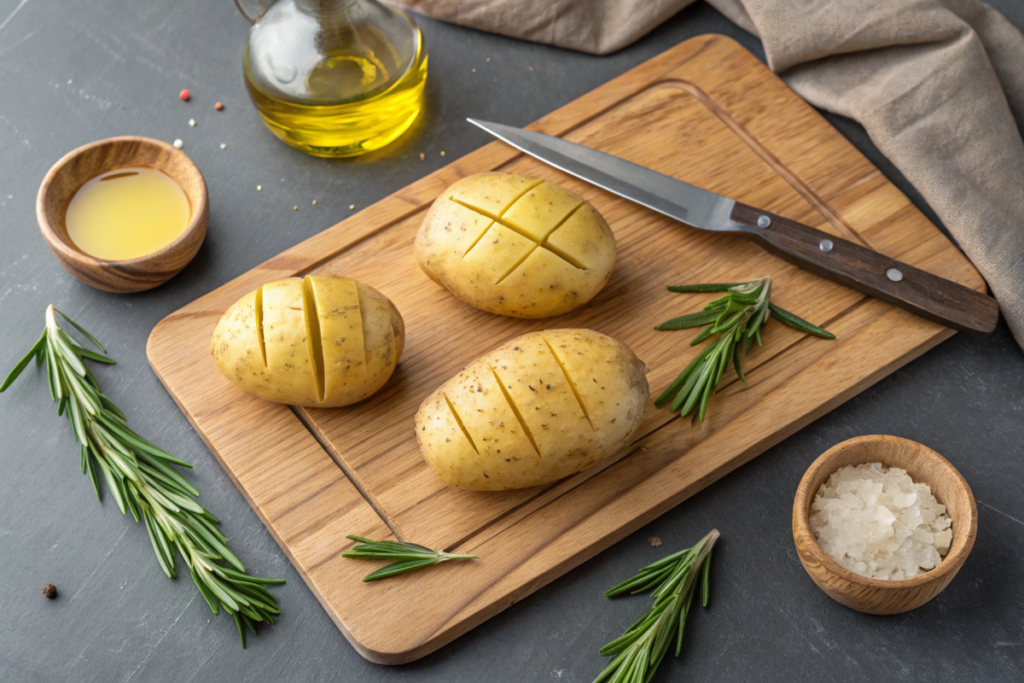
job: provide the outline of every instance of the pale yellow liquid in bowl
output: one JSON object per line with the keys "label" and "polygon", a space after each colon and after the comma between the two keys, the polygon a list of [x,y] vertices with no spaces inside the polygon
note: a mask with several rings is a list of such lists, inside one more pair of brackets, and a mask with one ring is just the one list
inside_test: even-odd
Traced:
{"label": "pale yellow liquid in bowl", "polygon": [[77,249],[98,259],[115,261],[133,259],[152,253],[170,244],[184,232],[191,218],[191,208],[187,197],[180,185],[163,172],[153,168],[140,166],[115,169],[88,180],[74,195],[65,213],[65,225],[70,239]]}

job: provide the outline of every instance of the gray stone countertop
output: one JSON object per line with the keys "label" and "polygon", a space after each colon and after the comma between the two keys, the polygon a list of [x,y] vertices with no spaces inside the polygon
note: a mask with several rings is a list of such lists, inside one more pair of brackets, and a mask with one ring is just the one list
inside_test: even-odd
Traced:
{"label": "gray stone countertop", "polygon": [[[348,644],[150,370],[144,352],[149,331],[165,315],[285,249],[389,194],[489,141],[463,121],[467,115],[523,126],[688,37],[713,32],[732,36],[763,59],[760,43],[703,3],[688,8],[634,45],[612,56],[595,57],[498,37],[419,18],[431,54],[427,110],[411,131],[390,148],[352,161],[334,162],[311,158],[281,144],[265,130],[243,90],[241,58],[247,27],[229,0],[0,0],[0,369],[11,367],[40,333],[46,304],[55,303],[104,341],[118,365],[101,370],[100,381],[140,433],[196,465],[190,476],[250,570],[289,581],[275,590],[284,614],[242,650],[232,621],[212,615],[188,576],[172,582],[161,573],[143,527],[120,515],[109,496],[98,504],[67,426],[32,370],[0,397],[0,678],[10,682],[275,681],[436,681],[453,682],[591,681],[606,662],[596,651],[632,623],[645,606],[602,598],[601,592],[670,549],[686,548],[715,525],[724,535],[715,555],[711,606],[691,616],[681,659],[664,662],[656,680],[751,681],[1007,681],[1024,679],[1024,357],[1003,324],[990,338],[955,336],[595,558],[430,656],[404,667],[381,667],[363,660]],[[951,586],[931,604],[905,615],[875,618],[842,608],[813,586],[800,565],[791,540],[790,513],[796,483],[813,458],[840,440],[871,433],[895,434],[925,443],[948,457],[970,482],[979,506],[977,546]],[[93,290],[72,279],[49,254],[36,226],[34,207],[38,184],[52,163],[79,144],[122,133],[183,141],[208,180],[212,205],[209,237],[194,263],[168,284],[143,295],[117,296]],[[857,124],[831,115],[828,119],[931,217],[935,216]],[[1024,27],[1024,5],[1017,0],[992,1],[1017,27]],[[57,584],[60,598],[49,602],[39,592],[46,583]],[[176,98],[182,87],[193,92],[188,106]],[[665,544],[658,550],[647,542],[656,534]]]}

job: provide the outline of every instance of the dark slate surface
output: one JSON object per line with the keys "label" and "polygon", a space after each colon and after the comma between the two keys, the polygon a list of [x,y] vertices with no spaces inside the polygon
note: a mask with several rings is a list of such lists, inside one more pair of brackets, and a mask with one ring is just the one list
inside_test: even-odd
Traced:
{"label": "dark slate surface", "polygon": [[[32,371],[0,399],[0,681],[27,681],[590,681],[604,665],[596,650],[630,624],[646,606],[646,598],[609,601],[600,592],[667,550],[688,546],[715,525],[724,533],[713,571],[712,607],[694,615],[681,660],[666,663],[657,680],[827,680],[1006,681],[1024,678],[1024,513],[1020,496],[1024,465],[1024,358],[1003,325],[987,340],[956,336],[604,553],[431,656],[401,668],[368,664],[348,645],[152,373],[143,353],[150,328],[166,314],[294,244],[392,192],[488,141],[462,120],[468,115],[524,125],[682,40],[708,32],[725,33],[761,56],[760,44],[705,5],[689,8],[629,49],[602,59],[421,20],[431,54],[427,113],[401,141],[385,151],[354,161],[331,162],[307,157],[279,143],[265,130],[247,101],[241,77],[241,52],[247,28],[229,0],[150,1],[0,0],[0,366],[10,367],[42,328],[44,307],[53,301],[100,337],[120,364],[99,374],[106,391],[127,410],[135,429],[197,466],[191,476],[249,568],[262,575],[284,576],[289,584],[275,590],[285,614],[241,651],[233,622],[212,616],[188,577],[172,583],[161,574],[143,529],[119,514],[110,499],[99,505],[79,466],[70,433]],[[803,574],[790,537],[792,493],[805,468],[819,453],[843,439],[867,433],[892,433],[921,441],[946,455],[968,479],[979,502],[978,544],[960,574],[941,597],[913,614],[884,618],[861,615],[834,604]],[[212,207],[209,238],[195,262],[167,286],[133,297],[93,291],[75,281],[52,259],[35,225],[34,200],[39,182],[53,161],[80,144],[117,134],[142,134],[171,141],[179,136],[209,181]],[[927,212],[919,198],[854,123],[831,120]],[[993,2],[1019,27],[1024,27],[1024,6],[1017,0]],[[61,596],[51,603],[39,593],[45,583],[57,584]],[[194,93],[190,105],[176,99],[184,86]],[[666,544],[656,551],[646,541],[654,534]]]}

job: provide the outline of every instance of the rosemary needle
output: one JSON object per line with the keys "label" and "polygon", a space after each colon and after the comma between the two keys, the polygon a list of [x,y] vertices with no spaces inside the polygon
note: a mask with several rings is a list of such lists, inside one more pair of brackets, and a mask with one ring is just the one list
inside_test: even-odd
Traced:
{"label": "rosemary needle", "polygon": [[136,522],[144,521],[160,567],[169,578],[175,578],[176,555],[181,554],[196,585],[216,616],[221,608],[233,617],[244,649],[246,627],[254,633],[256,622],[273,622],[273,615],[280,614],[276,601],[264,586],[285,583],[281,579],[256,578],[247,573],[242,563],[228,547],[227,537],[216,527],[220,521],[195,501],[199,493],[173,466],[192,466],[156,447],[128,427],[126,417],[103,392],[84,360],[113,364],[113,359],[82,347],[57,321],[59,315],[102,352],[106,351],[91,334],[51,305],[46,309],[46,326],[39,339],[0,385],[0,393],[7,389],[34,358],[38,365],[46,364],[49,389],[53,400],[58,402],[58,415],[67,414],[80,449],[82,474],[88,473],[100,500],[100,476],[123,515],[130,511]]}
{"label": "rosemary needle", "polygon": [[697,585],[701,584],[701,604],[706,607],[709,599],[709,575],[711,550],[721,534],[713,529],[693,547],[668,556],[641,569],[637,575],[620,583],[605,593],[608,598],[627,593],[636,594],[651,591],[655,601],[651,609],[631,626],[622,636],[603,647],[599,653],[604,656],[614,656],[613,660],[592,683],[645,683],[650,681],[668,651],[671,642],[675,640],[675,657],[680,655],[685,625]]}
{"label": "rosemary needle", "polygon": [[390,577],[403,573],[438,564],[452,559],[476,559],[479,555],[467,554],[454,554],[433,550],[417,544],[397,541],[375,541],[355,536],[346,537],[358,543],[353,548],[342,553],[342,557],[349,558],[389,559],[395,561],[375,571],[363,578],[364,583]]}
{"label": "rosemary needle", "polygon": [[655,401],[655,405],[660,406],[672,400],[668,408],[684,417],[694,412],[694,418],[703,422],[709,402],[724,372],[731,362],[740,380],[747,384],[740,362],[740,350],[748,354],[754,342],[762,344],[761,330],[770,315],[785,324],[806,333],[829,339],[835,339],[835,335],[806,321],[770,302],[772,283],[770,276],[744,283],[720,283],[670,286],[668,291],[688,293],[709,292],[727,292],[723,296],[706,305],[702,311],[674,318],[655,327],[659,331],[676,330],[706,326],[690,343],[691,347],[719,334],[669,385]]}

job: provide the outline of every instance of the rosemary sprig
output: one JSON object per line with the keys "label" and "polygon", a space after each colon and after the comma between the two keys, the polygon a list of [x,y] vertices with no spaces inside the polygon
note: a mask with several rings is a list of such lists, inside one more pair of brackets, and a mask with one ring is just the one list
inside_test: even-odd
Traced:
{"label": "rosemary sprig", "polygon": [[770,315],[785,324],[806,333],[829,339],[835,339],[835,335],[802,319],[770,302],[772,282],[770,276],[744,283],[728,283],[669,286],[669,292],[727,292],[723,296],[706,305],[702,311],[672,319],[657,326],[656,330],[677,330],[707,325],[689,344],[693,346],[715,335],[721,335],[709,344],[669,385],[655,401],[655,405],[660,406],[672,399],[668,409],[684,417],[695,411],[694,418],[703,422],[709,401],[731,360],[740,381],[747,384],[740,362],[740,348],[747,355],[755,342],[762,346],[761,329]]}
{"label": "rosemary sprig", "polygon": [[710,553],[720,535],[717,530],[712,530],[693,547],[676,553],[644,567],[638,574],[607,591],[604,596],[612,597],[626,593],[637,594],[653,590],[654,606],[619,638],[605,645],[599,652],[604,656],[615,656],[614,660],[600,673],[593,683],[645,683],[650,681],[674,640],[676,658],[680,653],[685,625],[697,584],[701,583],[701,602],[706,608],[709,598]]}
{"label": "rosemary sprig", "polygon": [[469,554],[454,554],[433,550],[413,543],[394,541],[375,541],[355,536],[346,537],[358,543],[353,548],[342,553],[342,557],[353,558],[387,559],[395,561],[375,571],[363,578],[365,582],[391,577],[406,572],[438,564],[449,560],[474,559],[479,555]]}
{"label": "rosemary sprig", "polygon": [[180,553],[202,595],[216,616],[221,608],[234,618],[244,649],[246,627],[255,634],[255,622],[273,622],[273,615],[280,614],[276,602],[264,585],[282,584],[285,580],[258,578],[247,574],[242,563],[228,547],[226,537],[217,527],[220,521],[194,500],[199,493],[173,466],[192,467],[147,441],[128,427],[125,415],[103,392],[84,360],[113,364],[113,359],[82,347],[57,321],[59,315],[105,354],[105,349],[91,334],[51,305],[46,309],[46,326],[39,339],[0,385],[0,393],[7,389],[34,358],[38,365],[46,364],[50,394],[58,404],[58,415],[67,414],[80,449],[82,473],[88,472],[100,500],[100,475],[123,515],[130,511],[136,522],[144,521],[160,567],[169,578],[175,578],[176,555]]}

